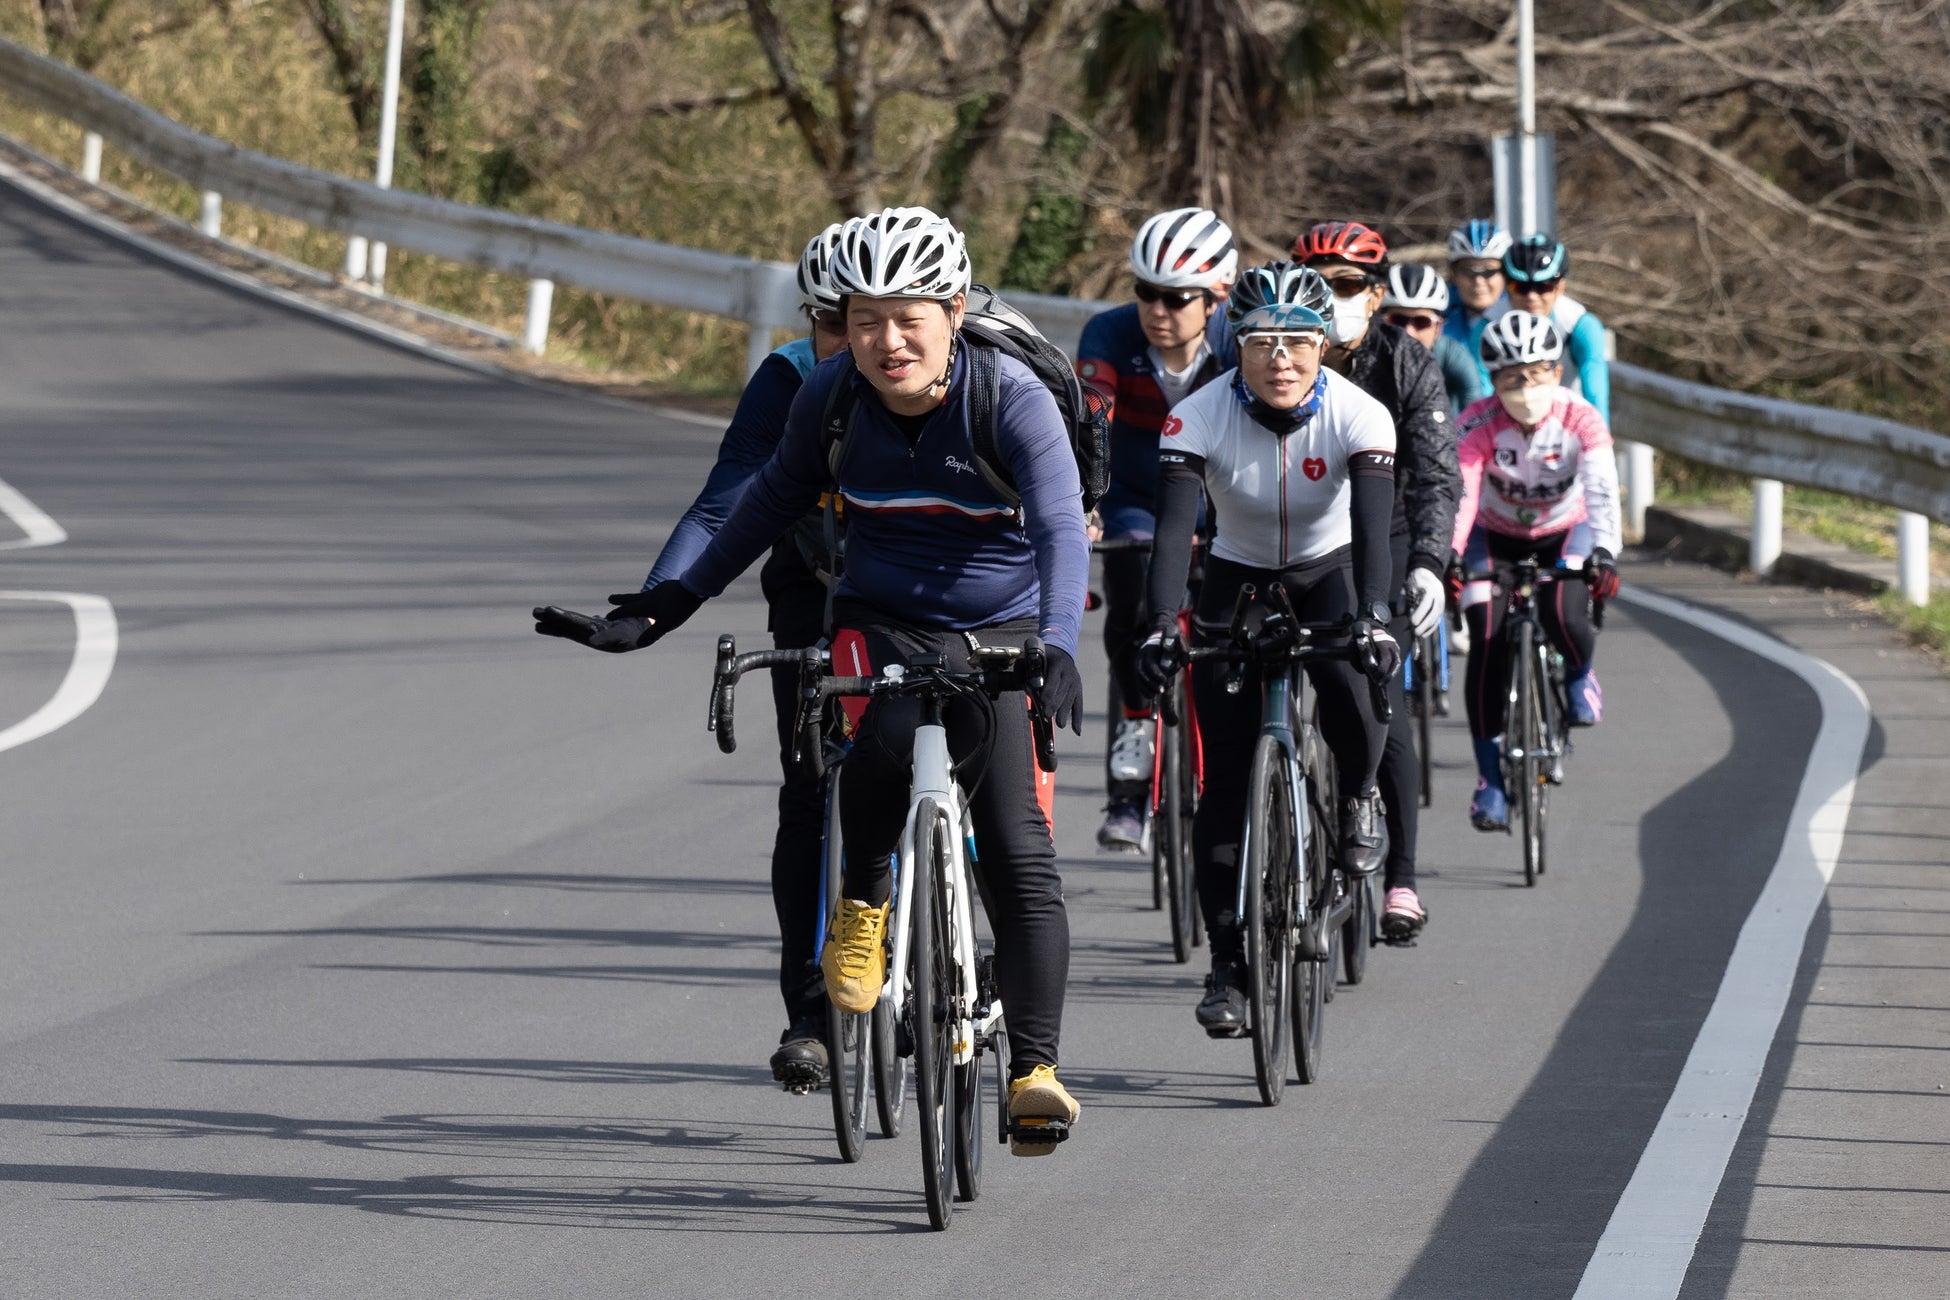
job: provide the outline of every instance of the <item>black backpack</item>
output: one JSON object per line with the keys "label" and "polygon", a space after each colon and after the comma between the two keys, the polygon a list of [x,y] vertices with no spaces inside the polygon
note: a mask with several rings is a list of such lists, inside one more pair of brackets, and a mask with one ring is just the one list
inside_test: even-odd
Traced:
{"label": "black backpack", "polygon": [[[1012,509],[1020,509],[1020,496],[996,452],[994,422],[1000,394],[1000,355],[1008,355],[1029,368],[1054,398],[1069,434],[1083,489],[1084,512],[1092,511],[1107,490],[1110,473],[1107,408],[1102,396],[1080,384],[1069,357],[1040,333],[1029,319],[986,286],[975,284],[969,287],[961,335],[968,348],[969,425],[978,471]],[[823,419],[822,437],[836,482],[842,443],[850,423],[854,398],[851,383],[843,375],[831,388]]]}

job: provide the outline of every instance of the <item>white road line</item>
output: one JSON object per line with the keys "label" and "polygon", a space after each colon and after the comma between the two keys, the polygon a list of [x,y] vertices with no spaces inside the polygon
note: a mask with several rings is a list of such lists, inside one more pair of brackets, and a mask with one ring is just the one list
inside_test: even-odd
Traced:
{"label": "white road line", "polygon": [[1854,681],[1831,665],[1721,616],[1635,588],[1622,596],[1632,604],[1689,624],[1796,673],[1815,692],[1821,707],[1821,721],[1776,864],[1741,930],[1717,995],[1696,1039],[1677,1084],[1585,1271],[1573,1300],[1670,1300],[1678,1295],[1754,1095],[1764,1063],[1786,1007],[1808,929],[1838,861],[1871,719],[1866,697]]}
{"label": "white road line", "polygon": [[118,646],[118,624],[109,601],[97,595],[55,592],[0,591],[0,600],[65,603],[73,610],[76,626],[75,650],[69,669],[54,695],[30,716],[0,732],[0,751],[8,750],[51,733],[81,715],[100,698],[113,669]]}
{"label": "white road line", "polygon": [[67,540],[68,534],[56,521],[4,480],[0,480],[0,512],[4,512],[26,536],[21,538],[0,541],[0,550],[23,549],[56,545]]}

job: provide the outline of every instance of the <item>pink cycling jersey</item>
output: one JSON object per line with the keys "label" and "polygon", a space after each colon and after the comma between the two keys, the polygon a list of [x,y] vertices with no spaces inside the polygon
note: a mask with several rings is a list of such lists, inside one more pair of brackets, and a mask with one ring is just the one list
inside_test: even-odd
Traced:
{"label": "pink cycling jersey", "polygon": [[1598,411],[1582,398],[1562,388],[1547,417],[1527,436],[1494,395],[1477,401],[1465,409],[1459,420],[1458,456],[1464,487],[1452,546],[1461,554],[1475,523],[1498,534],[1529,541],[1566,532],[1582,523],[1589,525],[1592,543],[1615,554],[1622,548],[1618,477],[1610,431]]}

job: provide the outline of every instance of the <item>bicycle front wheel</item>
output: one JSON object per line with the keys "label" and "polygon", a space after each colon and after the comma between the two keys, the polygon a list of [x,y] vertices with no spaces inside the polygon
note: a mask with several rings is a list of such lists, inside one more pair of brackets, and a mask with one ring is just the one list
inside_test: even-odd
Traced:
{"label": "bicycle front wheel", "polygon": [[[829,1064],[829,1088],[835,1132],[842,1161],[857,1162],[864,1154],[870,1087],[872,1013],[846,1013],[828,1002],[826,1020],[826,1040]],[[838,819],[839,773],[836,768],[827,776],[827,810],[824,863],[826,917],[833,915],[839,897],[843,858]]]}
{"label": "bicycle front wheel", "polygon": [[1525,886],[1534,886],[1543,869],[1542,813],[1540,791],[1548,772],[1542,714],[1543,704],[1535,626],[1527,622],[1519,626],[1517,645],[1511,662],[1516,676],[1515,715],[1505,723],[1519,738],[1523,754],[1516,773],[1519,789],[1510,793],[1515,796],[1522,827]]}
{"label": "bicycle front wheel", "polygon": [[896,1028],[898,1012],[889,1001],[882,1000],[870,1015],[870,1029],[875,1105],[881,1133],[886,1138],[897,1138],[901,1131],[910,1067],[909,1059],[899,1054]]}
{"label": "bicycle front wheel", "polygon": [[1437,658],[1435,637],[1431,636],[1419,640],[1415,683],[1417,702],[1420,774],[1421,778],[1420,806],[1426,808],[1432,806],[1432,721],[1435,713]]}
{"label": "bicycle front wheel", "polygon": [[1190,730],[1185,713],[1187,701],[1182,674],[1170,686],[1178,723],[1160,723],[1159,734],[1160,758],[1156,811],[1153,823],[1153,856],[1164,877],[1174,960],[1180,963],[1188,962],[1196,942],[1192,880],[1191,819],[1196,780],[1189,753]]}
{"label": "bicycle front wheel", "polygon": [[1293,919],[1296,881],[1291,800],[1284,750],[1273,736],[1260,737],[1249,784],[1248,844],[1240,866],[1246,881],[1246,931],[1251,1029],[1256,1079],[1263,1103],[1277,1106],[1283,1094],[1286,1064],[1286,1031],[1289,1018],[1294,960]]}
{"label": "bicycle front wheel", "polygon": [[951,1224],[955,1135],[953,1020],[954,963],[940,881],[948,850],[945,819],[932,799],[922,799],[915,821],[914,879],[910,891],[909,991],[908,1008],[921,1136],[923,1182],[930,1225],[943,1230]]}

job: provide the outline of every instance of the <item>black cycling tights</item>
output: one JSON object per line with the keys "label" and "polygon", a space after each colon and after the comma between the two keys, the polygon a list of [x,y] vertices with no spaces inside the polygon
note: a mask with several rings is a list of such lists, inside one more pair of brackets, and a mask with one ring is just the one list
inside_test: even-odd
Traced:
{"label": "black cycling tights", "polygon": [[[1465,610],[1471,641],[1465,676],[1466,709],[1473,739],[1493,738],[1503,731],[1508,689],[1509,655],[1502,633],[1504,605],[1500,588],[1487,600]],[[1590,617],[1591,604],[1588,587],[1573,574],[1539,588],[1539,616],[1547,638],[1565,655],[1568,668],[1574,675],[1591,662],[1597,634]],[[1558,562],[1567,534],[1559,534],[1527,542],[1486,532],[1492,565],[1506,565],[1533,554],[1546,568]]]}
{"label": "black cycling tights", "polygon": [[[1236,961],[1244,954],[1234,912],[1238,882],[1238,850],[1246,809],[1248,783],[1261,720],[1259,673],[1249,669],[1237,694],[1223,689],[1227,666],[1209,660],[1194,666],[1193,683],[1204,765],[1203,797],[1193,821],[1198,893],[1215,960]],[[1253,569],[1214,556],[1208,559],[1194,618],[1195,643],[1209,645],[1224,641],[1240,586],[1250,582],[1263,594],[1275,580],[1284,583],[1302,622],[1331,622],[1351,617],[1356,601],[1350,555],[1345,548],[1313,562],[1282,571]],[[1318,660],[1309,664],[1306,671],[1318,704],[1319,726],[1335,763],[1343,796],[1373,788],[1386,732],[1373,713],[1367,679],[1346,660]]]}
{"label": "black cycling tights", "polygon": [[[1050,826],[1041,802],[1028,713],[1021,693],[1004,693],[989,708],[973,699],[956,700],[945,711],[950,750],[965,787],[975,781],[969,806],[978,856],[973,869],[995,941],[995,974],[1007,1015],[1013,1077],[1027,1075],[1037,1064],[1055,1067],[1069,960],[1069,927]],[[846,897],[879,904],[891,895],[888,857],[897,848],[910,798],[912,743],[924,706],[914,697],[884,697],[869,704],[842,770],[841,795]],[[861,634],[872,672],[920,653],[942,653],[950,670],[967,670],[970,645],[963,634],[902,625],[848,601],[836,609],[836,626]],[[1018,645],[1036,630],[1033,619],[980,630],[974,634],[986,645]],[[836,652],[845,646],[843,633],[836,635]]]}

